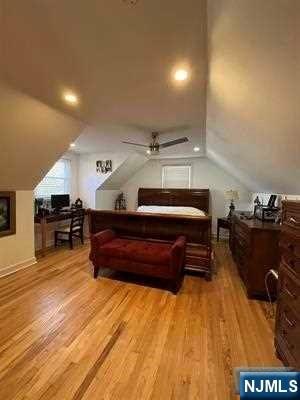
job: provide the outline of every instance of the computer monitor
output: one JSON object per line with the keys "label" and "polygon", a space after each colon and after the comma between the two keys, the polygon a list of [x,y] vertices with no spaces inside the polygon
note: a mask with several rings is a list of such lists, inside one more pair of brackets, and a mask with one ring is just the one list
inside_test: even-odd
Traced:
{"label": "computer monitor", "polygon": [[70,205],[70,195],[68,194],[63,194],[59,195],[51,195],[51,207],[54,209],[61,209],[65,207],[69,207]]}

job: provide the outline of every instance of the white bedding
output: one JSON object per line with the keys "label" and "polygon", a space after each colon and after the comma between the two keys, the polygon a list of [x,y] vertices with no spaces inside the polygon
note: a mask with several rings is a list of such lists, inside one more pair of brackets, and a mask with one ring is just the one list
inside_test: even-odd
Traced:
{"label": "white bedding", "polygon": [[140,212],[152,213],[169,214],[187,215],[196,216],[205,216],[205,214],[203,211],[193,207],[189,207],[169,206],[156,206],[152,205],[154,206],[142,206],[138,207],[137,211]]}

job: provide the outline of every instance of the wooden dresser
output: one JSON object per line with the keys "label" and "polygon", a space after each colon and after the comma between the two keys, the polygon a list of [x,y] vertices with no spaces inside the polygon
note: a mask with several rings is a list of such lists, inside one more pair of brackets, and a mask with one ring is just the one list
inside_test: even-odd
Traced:
{"label": "wooden dresser", "polygon": [[[271,269],[277,270],[280,262],[279,243],[279,238],[281,225],[269,222],[263,222],[257,219],[244,219],[240,213],[236,212],[233,216],[232,221],[230,241],[230,247],[240,275],[246,287],[248,298],[255,298],[266,299],[267,295],[265,287],[265,275]],[[270,286],[270,291],[273,298],[276,298],[276,281]]]}
{"label": "wooden dresser", "polygon": [[282,232],[280,238],[281,264],[279,270],[278,301],[277,308],[275,334],[275,345],[277,353],[285,365],[300,369],[300,202],[292,201],[283,201],[283,219]]}

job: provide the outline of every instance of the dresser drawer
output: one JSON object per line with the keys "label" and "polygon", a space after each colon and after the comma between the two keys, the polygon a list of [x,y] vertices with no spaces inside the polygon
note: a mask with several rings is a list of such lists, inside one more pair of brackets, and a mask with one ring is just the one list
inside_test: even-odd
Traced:
{"label": "dresser drawer", "polygon": [[280,303],[279,308],[277,331],[279,336],[282,338],[288,350],[292,356],[296,360],[300,360],[300,323],[297,315],[293,311],[292,309],[284,305],[284,303]]}
{"label": "dresser drawer", "polygon": [[283,201],[282,206],[283,206],[282,221],[284,224],[288,225],[293,228],[300,229],[300,202],[287,201]]}
{"label": "dresser drawer", "polygon": [[238,223],[236,223],[235,226],[235,238],[240,240],[244,242],[245,244],[245,245],[249,246],[250,244],[250,238],[248,230],[242,225]]}
{"label": "dresser drawer", "polygon": [[284,305],[288,304],[290,308],[294,310],[300,318],[300,280],[296,278],[296,277],[285,265],[281,264],[279,271],[279,302],[284,304]]}
{"label": "dresser drawer", "polygon": [[285,338],[281,336],[279,332],[276,333],[275,342],[275,346],[281,360],[284,364],[286,366],[294,368],[298,368],[299,366],[297,361],[293,356],[290,350],[289,349],[289,343],[286,342]]}
{"label": "dresser drawer", "polygon": [[300,237],[298,237],[292,234],[283,227],[281,234],[279,245],[282,251],[286,251],[290,252],[293,256],[300,259]]}
{"label": "dresser drawer", "polygon": [[236,234],[235,241],[236,245],[239,249],[241,251],[246,255],[249,251],[250,248],[249,243],[244,237],[237,235]]}
{"label": "dresser drawer", "polygon": [[248,259],[246,254],[243,250],[243,249],[238,246],[236,246],[235,259],[240,274],[243,280],[246,281],[247,277],[248,265]]}
{"label": "dresser drawer", "polygon": [[291,271],[300,279],[300,258],[295,257],[291,252],[286,251],[282,253],[282,261],[284,265],[288,266]]}

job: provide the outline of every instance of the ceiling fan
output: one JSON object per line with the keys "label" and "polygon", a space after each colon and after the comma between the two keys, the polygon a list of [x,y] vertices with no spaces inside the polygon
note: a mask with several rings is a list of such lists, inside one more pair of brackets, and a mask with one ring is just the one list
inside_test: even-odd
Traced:
{"label": "ceiling fan", "polygon": [[152,139],[149,145],[134,143],[135,142],[122,141],[122,143],[141,147],[148,148],[147,153],[152,155],[156,155],[159,154],[159,150],[162,148],[165,148],[184,143],[189,141],[188,137],[183,137],[163,143],[159,143],[159,132],[152,132],[151,137],[152,135]]}

